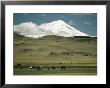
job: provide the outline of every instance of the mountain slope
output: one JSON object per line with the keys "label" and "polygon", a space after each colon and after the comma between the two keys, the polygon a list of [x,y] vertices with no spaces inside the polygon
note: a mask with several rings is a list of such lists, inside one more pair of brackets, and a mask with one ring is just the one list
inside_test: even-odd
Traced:
{"label": "mountain slope", "polygon": [[48,35],[54,35],[67,37],[80,36],[90,36],[86,34],[82,32],[81,32],[73,27],[72,27],[65,22],[61,20],[56,20],[58,21],[54,21],[49,23],[45,23],[38,26],[38,25],[31,22],[22,23],[18,25],[15,25],[14,27],[14,31],[18,33],[27,37],[39,38],[40,37]]}
{"label": "mountain slope", "polygon": [[39,28],[40,28],[53,33],[54,34],[61,36],[69,37],[76,36],[88,36],[88,35],[79,31],[73,27],[69,26],[68,24],[61,20],[57,20],[59,21],[53,21],[53,22],[40,25]]}

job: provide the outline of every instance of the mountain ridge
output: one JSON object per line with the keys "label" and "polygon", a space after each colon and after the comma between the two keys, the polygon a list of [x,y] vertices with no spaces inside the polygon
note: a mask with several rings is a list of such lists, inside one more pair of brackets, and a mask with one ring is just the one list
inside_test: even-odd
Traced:
{"label": "mountain ridge", "polygon": [[14,31],[20,34],[21,35],[25,36],[26,37],[30,37],[37,38],[42,37],[48,35],[54,35],[66,37],[81,36],[90,36],[85,33],[81,32],[75,28],[69,25],[65,22],[62,20],[56,20],[58,21],[54,21],[49,23],[44,23],[40,25],[35,24],[31,22],[22,23],[18,25],[14,25]]}

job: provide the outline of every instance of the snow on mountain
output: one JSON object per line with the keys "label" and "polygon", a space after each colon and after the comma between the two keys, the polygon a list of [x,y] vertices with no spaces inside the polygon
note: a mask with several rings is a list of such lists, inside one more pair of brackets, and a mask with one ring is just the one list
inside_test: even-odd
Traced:
{"label": "snow on mountain", "polygon": [[40,37],[48,35],[55,35],[67,37],[80,36],[90,36],[86,34],[82,32],[81,32],[73,27],[72,27],[65,22],[61,20],[56,20],[58,21],[49,22],[51,23],[45,23],[38,26],[38,25],[31,22],[28,22],[22,23],[18,25],[14,25],[14,31],[18,33],[27,37],[39,38]]}

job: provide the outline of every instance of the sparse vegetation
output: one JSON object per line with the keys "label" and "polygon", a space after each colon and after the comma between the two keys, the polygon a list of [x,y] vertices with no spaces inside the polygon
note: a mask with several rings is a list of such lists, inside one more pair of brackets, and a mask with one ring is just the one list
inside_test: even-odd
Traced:
{"label": "sparse vegetation", "polygon": [[[97,74],[97,38],[85,37],[65,37],[52,35],[50,36],[46,36],[39,38],[28,38],[18,34],[14,33],[14,74],[17,75],[47,75],[51,74],[55,75],[58,74],[67,75],[71,74],[72,75],[77,74],[75,75],[80,74],[86,75],[88,74],[92,75]],[[36,68],[40,66],[42,66],[43,71],[31,70],[28,68],[31,66],[32,66]],[[62,68],[63,70],[60,69]]]}

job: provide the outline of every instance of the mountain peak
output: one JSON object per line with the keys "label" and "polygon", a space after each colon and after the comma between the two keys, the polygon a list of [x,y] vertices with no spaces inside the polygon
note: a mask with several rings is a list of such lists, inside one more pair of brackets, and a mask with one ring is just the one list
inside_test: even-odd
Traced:
{"label": "mountain peak", "polygon": [[[54,35],[67,37],[80,36],[88,36],[88,35],[82,32],[81,32],[75,28],[69,25],[65,22],[62,20],[55,20],[57,21],[53,21],[49,23],[45,23],[38,26],[36,23],[37,26],[36,27],[34,23],[34,27],[31,22],[31,24],[29,23],[25,24],[25,27],[21,27],[20,23],[19,25],[15,25],[14,28],[14,30],[18,32],[27,37],[31,37],[36,38],[49,35]],[[27,28],[26,26],[27,24]],[[30,28],[29,26],[30,24]]]}
{"label": "mountain peak", "polygon": [[62,20],[57,20],[50,23],[58,26],[64,26],[65,25],[66,27],[67,23]]}
{"label": "mountain peak", "polygon": [[55,20],[57,21],[53,21],[48,23],[44,23],[39,26],[40,27],[46,25],[51,25],[56,26],[54,25],[58,26],[65,25],[67,24],[62,20]]}
{"label": "mountain peak", "polygon": [[53,21],[53,23],[64,24],[66,23],[62,20],[55,20],[57,21]]}

